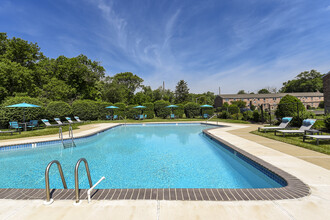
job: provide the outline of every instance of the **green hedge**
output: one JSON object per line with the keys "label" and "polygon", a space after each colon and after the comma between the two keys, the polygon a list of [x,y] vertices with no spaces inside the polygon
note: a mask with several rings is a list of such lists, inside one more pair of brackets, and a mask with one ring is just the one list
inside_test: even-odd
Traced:
{"label": "green hedge", "polygon": [[72,103],[73,116],[77,116],[82,120],[97,120],[99,115],[99,105],[96,101],[88,100],[77,100]]}
{"label": "green hedge", "polygon": [[184,112],[184,105],[180,104],[175,104],[175,105],[179,106],[175,108],[174,107],[172,111],[176,118],[183,118]]}
{"label": "green hedge", "polygon": [[230,119],[231,117],[230,113],[227,111],[222,111],[219,115],[218,113],[218,118],[226,119]]}
{"label": "green hedge", "polygon": [[[9,121],[15,121],[22,122],[23,120],[23,114],[25,111],[25,121],[34,120],[39,120],[42,118],[47,118],[46,109],[47,103],[48,105],[49,100],[41,98],[35,98],[20,96],[22,97],[9,97],[3,101],[0,107],[0,127],[3,128],[8,128],[9,124]],[[7,108],[6,106],[20,103],[24,102],[41,106],[40,108]]]}
{"label": "green hedge", "polygon": [[51,101],[47,106],[46,110],[47,114],[49,117],[49,119],[58,118],[64,119],[64,117],[73,115],[72,114],[72,110],[71,106],[67,103],[63,101]]}
{"label": "green hedge", "polygon": [[154,109],[154,104],[152,103],[143,103],[142,105],[146,107],[146,109],[144,109],[144,115],[147,115],[147,119],[153,119],[155,114]]}
{"label": "green hedge", "polygon": [[137,105],[129,105],[128,107],[127,105],[126,112],[126,118],[131,119],[135,119],[135,117],[141,114],[142,110],[140,109],[133,108]]}
{"label": "green hedge", "polygon": [[236,114],[240,112],[240,111],[239,107],[235,104],[231,104],[228,108],[229,113],[232,114]]}
{"label": "green hedge", "polygon": [[105,108],[112,105],[112,103],[110,102],[97,102],[99,108],[98,109],[98,119],[103,120],[107,119],[106,118],[106,115],[112,115],[111,110],[112,109]]}
{"label": "green hedge", "polygon": [[159,100],[155,102],[154,105],[155,114],[156,116],[161,118],[165,118],[170,115],[171,111],[171,109],[166,107],[166,106],[170,105],[170,102],[162,100]]}
{"label": "green hedge", "polygon": [[243,120],[248,121],[249,121],[253,119],[253,112],[251,111],[247,111],[243,112]]}
{"label": "green hedge", "polygon": [[184,107],[185,114],[187,118],[194,118],[199,116],[200,112],[200,108],[198,104],[193,102],[188,102],[190,103],[187,103]]}

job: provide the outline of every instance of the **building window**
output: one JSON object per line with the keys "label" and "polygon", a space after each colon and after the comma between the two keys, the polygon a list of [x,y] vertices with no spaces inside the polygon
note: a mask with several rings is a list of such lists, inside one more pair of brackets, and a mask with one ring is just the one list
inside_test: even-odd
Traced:
{"label": "building window", "polygon": [[224,100],[226,100],[227,103],[229,100],[228,98]]}

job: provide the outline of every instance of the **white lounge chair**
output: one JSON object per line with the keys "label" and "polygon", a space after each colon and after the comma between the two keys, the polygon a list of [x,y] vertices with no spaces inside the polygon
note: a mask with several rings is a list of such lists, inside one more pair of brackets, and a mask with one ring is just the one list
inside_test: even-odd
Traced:
{"label": "white lounge chair", "polygon": [[78,116],[74,116],[74,117],[76,120],[76,121],[80,123],[84,121],[81,121]]}
{"label": "white lounge chair", "polygon": [[278,130],[286,128],[288,126],[292,119],[292,117],[286,117],[282,118],[282,121],[280,125],[279,126],[267,127],[259,127],[258,130],[259,132],[263,130],[264,132],[264,133],[268,130]]}
{"label": "white lounge chair", "polygon": [[316,139],[317,145],[319,145],[319,140],[330,140],[330,135],[304,135],[303,140],[304,142],[307,136],[308,137],[312,139]]}
{"label": "white lounge chair", "polygon": [[317,119],[307,119],[303,120],[303,123],[301,127],[297,130],[275,130],[275,136],[277,132],[279,132],[283,134],[283,137],[285,137],[285,134],[304,134],[306,130],[309,130],[314,124],[316,120]]}
{"label": "white lounge chair", "polygon": [[71,124],[74,123],[71,119],[70,117],[65,117],[67,121]]}
{"label": "white lounge chair", "polygon": [[64,123],[58,118],[54,118],[55,121],[60,125],[66,125],[68,123]]}
{"label": "white lounge chair", "polygon": [[45,127],[54,126],[59,126],[59,124],[50,124],[48,120],[46,119],[41,119],[41,121],[47,126]]}

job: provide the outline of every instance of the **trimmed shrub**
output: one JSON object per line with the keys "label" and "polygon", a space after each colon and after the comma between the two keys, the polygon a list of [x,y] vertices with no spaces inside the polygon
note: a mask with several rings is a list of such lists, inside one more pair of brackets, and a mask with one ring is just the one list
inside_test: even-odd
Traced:
{"label": "trimmed shrub", "polygon": [[190,103],[187,103],[184,107],[185,114],[187,118],[194,118],[199,116],[200,110],[200,109],[199,105],[193,102],[188,102]]}
{"label": "trimmed shrub", "polygon": [[231,115],[234,114],[235,114],[240,112],[240,110],[238,106],[234,104],[231,104],[228,108],[228,110]]}
{"label": "trimmed shrub", "polygon": [[326,129],[325,125],[325,121],[321,120],[317,120],[314,124],[313,127],[314,129],[321,130]]}
{"label": "trimmed shrub", "polygon": [[236,113],[237,114],[233,114],[231,117],[234,119],[238,120],[242,120],[243,116],[243,114],[241,113]]}
{"label": "trimmed shrub", "polygon": [[299,108],[299,113],[306,111],[306,110],[304,106],[300,100],[297,97],[289,95],[285,95],[281,100],[276,110],[275,114],[277,118],[289,117],[290,116],[292,117],[295,113],[296,115]]}
{"label": "trimmed shrub", "polygon": [[243,118],[242,119],[246,121],[249,121],[253,119],[253,112],[251,111],[246,111],[244,112],[243,113]]}
{"label": "trimmed shrub", "polygon": [[156,116],[161,118],[165,118],[170,115],[171,111],[171,109],[170,108],[166,108],[166,106],[170,105],[170,102],[162,100],[157,100],[159,101],[154,102],[154,106],[155,114]]}
{"label": "trimmed shrub", "polygon": [[88,100],[77,100],[72,103],[72,111],[74,116],[78,116],[81,120],[97,120],[99,115],[99,105],[96,101]]}
{"label": "trimmed shrub", "polygon": [[56,117],[57,118],[62,118],[62,119],[67,116],[71,116],[72,112],[72,110],[71,106],[67,103],[63,101],[53,101],[48,104],[46,110],[48,116],[52,119]]}
{"label": "trimmed shrub", "polygon": [[261,115],[258,110],[254,110],[253,112],[253,116],[252,120],[255,122],[259,122],[260,120],[260,115]]}
{"label": "trimmed shrub", "polygon": [[226,111],[222,111],[219,115],[218,113],[218,118],[226,119],[230,119],[231,117],[230,113]]}
{"label": "trimmed shrub", "polygon": [[152,103],[143,103],[142,105],[146,107],[146,109],[144,109],[144,115],[147,115],[147,119],[153,119],[155,114],[154,109],[154,104]]}
{"label": "trimmed shrub", "polygon": [[135,119],[136,116],[140,115],[142,111],[146,111],[145,110],[133,108],[134,107],[137,105],[129,105],[128,107],[127,105],[126,112],[126,118],[131,119]]}
{"label": "trimmed shrub", "polygon": [[[2,105],[0,107],[0,126],[3,128],[8,128],[9,124],[9,121],[15,121],[22,122],[23,120],[23,114],[25,114],[25,121],[34,120],[39,120],[43,118],[47,118],[46,111],[46,107],[48,103],[47,99],[38,98],[34,98],[21,96],[22,97],[9,97],[3,101]],[[5,106],[16,104],[23,103],[21,102],[25,102],[27,103],[37,105],[42,107],[38,108],[40,107],[32,108],[9,108]]]}
{"label": "trimmed shrub", "polygon": [[326,114],[328,115],[324,116],[324,121],[325,127],[329,132],[330,130],[330,114]]}
{"label": "trimmed shrub", "polygon": [[183,118],[184,112],[184,105],[180,104],[175,104],[179,107],[173,108],[173,113],[175,116],[175,117],[179,118]]}

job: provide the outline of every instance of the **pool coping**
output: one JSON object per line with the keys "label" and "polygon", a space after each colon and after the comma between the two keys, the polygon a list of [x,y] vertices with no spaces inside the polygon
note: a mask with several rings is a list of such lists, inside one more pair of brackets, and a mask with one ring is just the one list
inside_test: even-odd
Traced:
{"label": "pool coping", "polygon": [[[179,188],[147,189],[143,188],[137,189],[96,189],[92,195],[92,199],[97,200],[174,200],[197,201],[237,201],[260,200],[272,200],[295,199],[304,197],[310,195],[310,189],[307,185],[297,178],[290,174],[251,154],[212,134],[209,131],[217,128],[203,129],[203,133],[212,139],[225,145],[256,163],[275,174],[284,179],[287,183],[286,187],[274,188],[226,189],[218,188]],[[45,199],[45,189],[29,189],[3,188],[0,191],[0,199],[26,200]],[[75,189],[51,189],[51,197],[56,200],[75,200]],[[81,137],[89,137],[121,125],[123,124],[119,124],[112,127],[97,131]],[[80,189],[80,199],[84,200],[87,199],[87,189]],[[202,122],[196,122],[196,124],[206,124]],[[211,125],[215,124],[207,124]]]}

